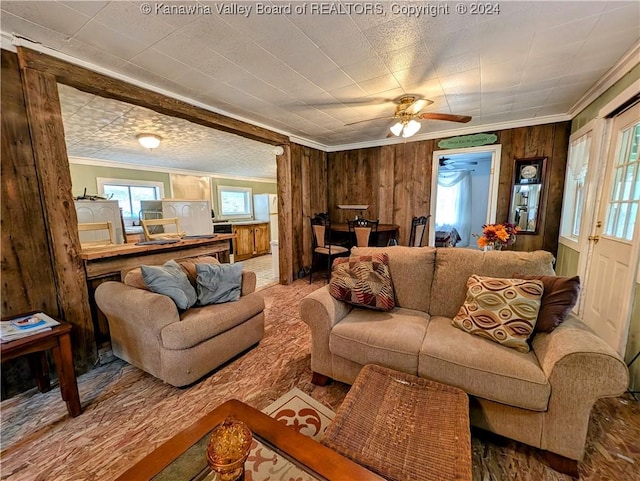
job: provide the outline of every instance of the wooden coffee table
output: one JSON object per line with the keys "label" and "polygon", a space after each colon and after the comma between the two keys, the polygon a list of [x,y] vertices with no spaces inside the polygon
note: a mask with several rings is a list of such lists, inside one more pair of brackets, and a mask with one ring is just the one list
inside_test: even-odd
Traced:
{"label": "wooden coffee table", "polygon": [[[237,400],[229,400],[163,444],[121,475],[116,481],[149,480],[215,480],[208,470],[205,455],[209,432],[229,415],[245,422],[251,430],[257,443],[245,466],[249,466],[252,462],[258,470],[274,465],[283,472],[287,470],[299,470],[302,474],[299,479],[309,480],[350,481],[384,481],[382,478],[336,452],[301,434],[257,410]],[[250,474],[253,481],[260,481],[259,470]],[[271,473],[267,477],[272,481],[280,479],[277,474]]]}

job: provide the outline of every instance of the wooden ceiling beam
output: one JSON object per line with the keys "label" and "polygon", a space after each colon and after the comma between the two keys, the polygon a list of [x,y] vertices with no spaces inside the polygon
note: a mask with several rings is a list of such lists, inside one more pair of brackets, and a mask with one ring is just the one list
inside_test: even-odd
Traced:
{"label": "wooden ceiling beam", "polygon": [[288,137],[282,134],[210,111],[167,96],[85,68],[25,47],[16,47],[21,69],[32,69],[55,76],[57,82],[67,85],[92,94],[121,101],[150,109],[162,114],[180,118],[208,127],[238,135],[243,137],[273,145],[288,145],[290,141]]}

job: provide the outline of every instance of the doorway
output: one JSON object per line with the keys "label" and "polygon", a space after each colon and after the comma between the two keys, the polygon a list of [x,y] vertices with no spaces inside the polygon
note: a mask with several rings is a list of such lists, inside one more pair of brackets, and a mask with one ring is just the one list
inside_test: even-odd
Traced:
{"label": "doorway", "polygon": [[429,235],[429,245],[439,247],[466,247],[477,248],[477,239],[474,234],[482,234],[482,225],[495,222],[498,190],[498,176],[500,168],[501,144],[477,147],[434,151],[432,169],[433,174],[431,193],[431,211]]}
{"label": "doorway", "polygon": [[640,102],[636,104],[610,121],[610,143],[606,159],[606,168],[602,194],[596,210],[596,233],[589,237],[591,252],[587,260],[583,319],[602,339],[624,356],[629,333],[634,285],[636,281],[640,245],[638,241],[640,226],[637,221],[640,204],[640,160],[639,156],[640,138]]}

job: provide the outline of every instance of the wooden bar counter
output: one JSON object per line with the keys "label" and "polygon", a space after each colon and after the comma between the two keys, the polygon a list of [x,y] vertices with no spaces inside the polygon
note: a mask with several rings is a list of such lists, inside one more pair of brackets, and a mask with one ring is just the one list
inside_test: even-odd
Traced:
{"label": "wooden bar counter", "polygon": [[127,272],[142,265],[161,265],[172,259],[178,260],[193,257],[208,255],[216,257],[221,263],[228,263],[232,240],[237,236],[233,234],[217,234],[212,238],[183,238],[179,242],[167,244],[140,245],[132,244],[121,244],[83,249],[79,257],[83,258],[89,293],[89,299],[96,342],[99,351],[110,346],[110,337],[108,323],[104,315],[99,311],[94,298],[95,289],[102,283],[108,281],[122,281]]}
{"label": "wooden bar counter", "polygon": [[201,238],[181,239],[178,243],[148,245],[122,244],[84,249],[80,255],[84,261],[87,279],[92,279],[122,273],[142,265],[159,265],[171,259],[180,259],[205,255],[212,255],[218,258],[223,263],[229,261],[230,241],[236,236],[232,234],[217,234],[212,238]]}

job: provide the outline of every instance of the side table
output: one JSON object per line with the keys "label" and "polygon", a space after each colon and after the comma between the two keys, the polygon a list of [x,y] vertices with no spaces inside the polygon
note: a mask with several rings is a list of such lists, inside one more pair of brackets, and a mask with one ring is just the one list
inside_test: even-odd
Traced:
{"label": "side table", "polygon": [[[81,407],[74,368],[70,336],[72,325],[59,320],[60,325],[54,327],[49,331],[42,332],[23,338],[0,344],[0,354],[2,362],[19,357],[51,350],[59,382],[62,399],[66,402],[68,412],[73,418],[81,414]],[[30,364],[35,375],[38,388],[41,392],[49,389],[49,380],[46,371],[46,361],[34,362],[34,357],[30,356]]]}

